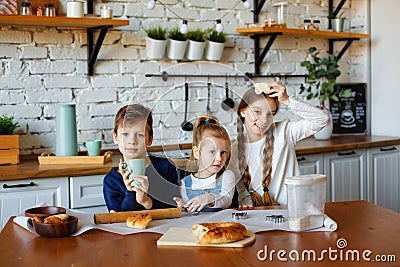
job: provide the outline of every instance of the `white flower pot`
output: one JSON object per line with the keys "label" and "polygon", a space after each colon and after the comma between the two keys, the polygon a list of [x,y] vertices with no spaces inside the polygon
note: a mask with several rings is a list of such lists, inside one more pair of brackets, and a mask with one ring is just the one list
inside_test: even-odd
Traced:
{"label": "white flower pot", "polygon": [[205,47],[206,42],[200,42],[189,40],[187,49],[186,54],[186,58],[190,60],[198,60],[202,59]]}
{"label": "white flower pot", "polygon": [[148,58],[155,59],[160,59],[164,57],[166,46],[167,41],[165,40],[160,40],[152,39],[148,37],[146,37],[146,54]]}
{"label": "white flower pot", "polygon": [[168,39],[167,52],[167,57],[170,59],[174,59],[179,60],[183,59],[183,58],[185,54],[187,42],[185,41],[181,41],[170,39]]}
{"label": "white flower pot", "polygon": [[327,140],[331,138],[333,129],[333,123],[331,114],[329,110],[325,109],[323,111],[328,114],[329,118],[327,125],[318,132],[314,134],[314,138],[317,140]]}
{"label": "white flower pot", "polygon": [[219,60],[221,59],[224,48],[224,43],[220,43],[211,41],[207,41],[206,52],[206,59],[211,60]]}
{"label": "white flower pot", "polygon": [[344,25],[345,19],[341,19],[335,18],[336,19],[331,19],[332,31],[335,32],[343,32],[344,30]]}

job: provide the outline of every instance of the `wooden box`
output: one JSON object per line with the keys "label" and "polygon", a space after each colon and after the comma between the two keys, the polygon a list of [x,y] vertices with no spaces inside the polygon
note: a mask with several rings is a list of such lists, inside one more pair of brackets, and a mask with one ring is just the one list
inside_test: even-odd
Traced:
{"label": "wooden box", "polygon": [[0,135],[0,164],[18,164],[19,162],[19,136],[17,135]]}

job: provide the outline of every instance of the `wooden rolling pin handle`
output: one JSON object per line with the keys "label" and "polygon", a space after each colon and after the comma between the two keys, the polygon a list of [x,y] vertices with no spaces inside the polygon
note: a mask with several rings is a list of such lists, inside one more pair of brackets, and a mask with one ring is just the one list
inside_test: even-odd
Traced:
{"label": "wooden rolling pin handle", "polygon": [[169,208],[165,209],[161,209],[147,210],[136,211],[118,212],[110,213],[94,214],[94,220],[95,224],[103,224],[110,223],[125,222],[127,218],[133,216],[137,214],[150,214],[153,220],[158,219],[176,218],[181,217],[181,212],[179,208]]}

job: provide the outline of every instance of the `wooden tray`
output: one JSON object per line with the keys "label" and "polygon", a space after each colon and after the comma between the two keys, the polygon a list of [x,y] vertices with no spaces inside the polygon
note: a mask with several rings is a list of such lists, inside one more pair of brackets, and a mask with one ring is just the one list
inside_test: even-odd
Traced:
{"label": "wooden tray", "polygon": [[251,231],[247,230],[247,237],[242,240],[230,243],[218,244],[197,244],[197,237],[192,234],[192,228],[182,228],[172,227],[159,239],[157,241],[157,246],[197,246],[220,247],[244,247],[254,242],[255,240],[255,234]]}
{"label": "wooden tray", "polygon": [[74,165],[83,164],[104,164],[104,163],[112,161],[112,151],[108,151],[103,154],[105,155],[97,156],[43,156],[45,155],[38,156],[39,164],[55,165],[60,164],[66,165],[71,164],[76,164]]}

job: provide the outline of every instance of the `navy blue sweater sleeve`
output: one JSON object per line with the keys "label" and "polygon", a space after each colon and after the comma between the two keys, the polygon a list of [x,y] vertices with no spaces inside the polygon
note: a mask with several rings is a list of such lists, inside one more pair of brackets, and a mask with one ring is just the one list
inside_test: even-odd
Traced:
{"label": "navy blue sweater sleeve", "polygon": [[[149,188],[148,195],[153,201],[152,209],[175,207],[176,205],[172,198],[175,196],[179,196],[178,180],[178,176],[176,168],[173,164],[170,163],[168,159],[150,156],[151,164],[146,169],[145,173],[149,179]],[[145,210],[143,206],[136,202],[136,192],[128,191],[124,185],[122,175],[118,173],[117,168],[112,168],[108,174],[105,177],[103,181],[103,194],[108,210],[121,211],[128,211]]]}
{"label": "navy blue sweater sleeve", "polygon": [[108,174],[105,177],[103,181],[103,193],[106,204],[108,210],[121,211],[128,211],[141,210],[145,208],[136,202],[136,192],[128,191],[125,186],[123,182],[122,175],[117,172],[117,168],[112,168]]}

